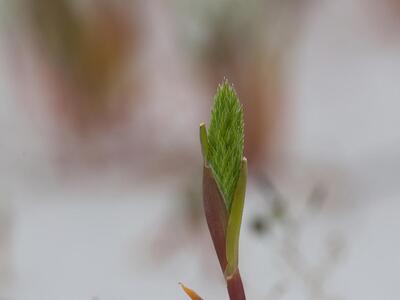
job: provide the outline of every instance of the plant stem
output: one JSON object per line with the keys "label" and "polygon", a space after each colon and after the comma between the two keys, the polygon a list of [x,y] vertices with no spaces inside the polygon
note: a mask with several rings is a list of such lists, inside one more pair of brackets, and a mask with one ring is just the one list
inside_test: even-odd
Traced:
{"label": "plant stem", "polygon": [[227,280],[227,288],[230,299],[231,300],[246,300],[246,299],[242,282],[239,270],[237,270],[234,274],[233,276],[228,279]]}

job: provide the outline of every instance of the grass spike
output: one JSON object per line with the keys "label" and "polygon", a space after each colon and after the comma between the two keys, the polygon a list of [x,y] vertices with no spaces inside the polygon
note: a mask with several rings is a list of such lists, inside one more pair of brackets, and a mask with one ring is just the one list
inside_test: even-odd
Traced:
{"label": "grass spike", "polygon": [[229,84],[227,80],[218,86],[216,96],[215,94],[213,107],[211,113],[210,123],[208,131],[208,139],[207,160],[210,165],[219,188],[223,196],[228,212],[230,210],[237,182],[239,178],[243,155],[244,131],[243,110],[233,86]]}

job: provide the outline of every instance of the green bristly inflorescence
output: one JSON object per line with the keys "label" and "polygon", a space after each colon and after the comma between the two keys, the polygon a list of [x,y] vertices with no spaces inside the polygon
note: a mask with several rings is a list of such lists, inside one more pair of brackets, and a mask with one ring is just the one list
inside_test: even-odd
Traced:
{"label": "green bristly inflorescence", "polygon": [[217,183],[225,201],[228,211],[230,210],[235,190],[239,176],[243,157],[244,139],[244,130],[243,111],[237,95],[233,87],[225,80],[218,88],[214,100],[214,104],[211,113],[210,125],[208,131],[208,145],[207,160],[212,170]]}

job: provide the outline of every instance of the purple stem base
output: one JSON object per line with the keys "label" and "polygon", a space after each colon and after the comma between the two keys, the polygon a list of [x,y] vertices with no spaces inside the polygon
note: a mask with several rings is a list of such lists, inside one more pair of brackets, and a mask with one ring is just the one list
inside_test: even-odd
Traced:
{"label": "purple stem base", "polygon": [[245,294],[240,274],[238,270],[231,278],[227,280],[227,288],[230,299],[231,300],[246,300]]}

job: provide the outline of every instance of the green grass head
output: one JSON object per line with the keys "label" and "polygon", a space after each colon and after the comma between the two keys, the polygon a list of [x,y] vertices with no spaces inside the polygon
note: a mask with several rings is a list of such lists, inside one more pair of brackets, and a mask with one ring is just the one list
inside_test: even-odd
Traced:
{"label": "green grass head", "polygon": [[208,132],[208,146],[206,156],[207,163],[211,167],[213,174],[225,201],[228,211],[230,211],[231,206],[236,186],[239,178],[243,156],[244,140],[244,130],[243,111],[237,95],[233,87],[225,80],[218,88],[214,100]]}

